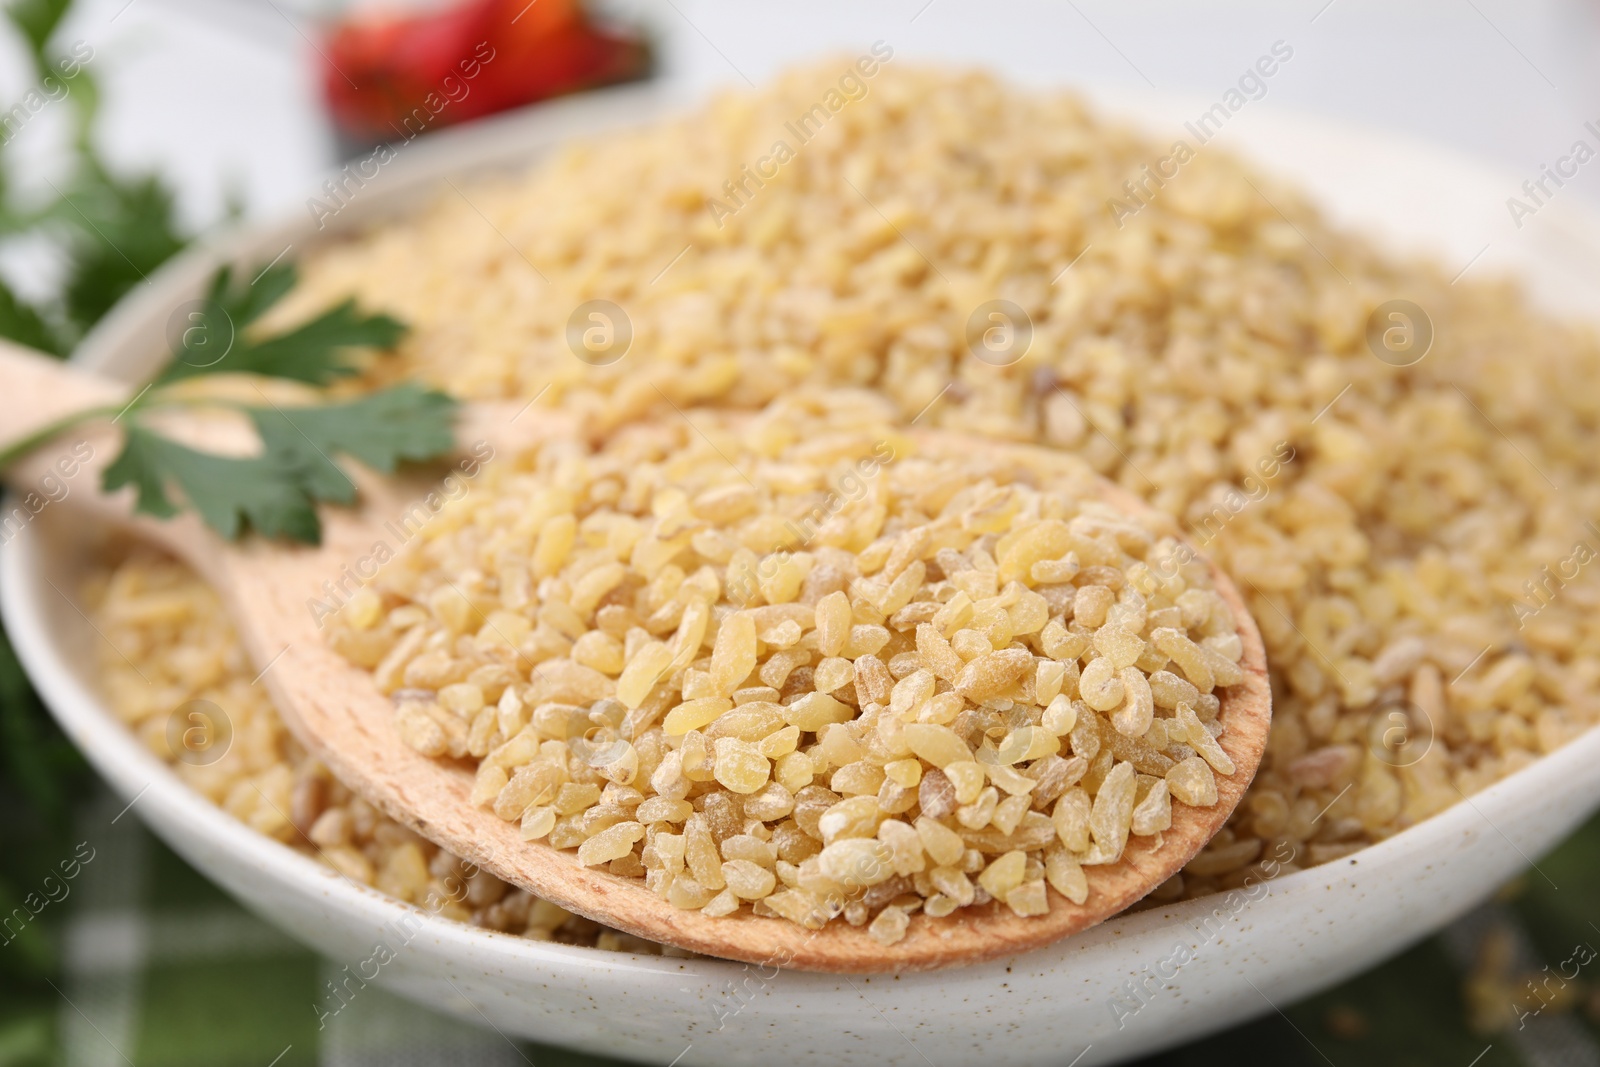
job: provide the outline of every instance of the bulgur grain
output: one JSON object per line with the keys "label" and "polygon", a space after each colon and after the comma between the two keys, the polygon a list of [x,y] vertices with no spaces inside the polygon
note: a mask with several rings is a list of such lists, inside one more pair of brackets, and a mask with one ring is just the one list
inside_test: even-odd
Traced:
{"label": "bulgur grain", "polygon": [[[253,829],[317,859],[346,877],[447,918],[524,937],[634,952],[682,954],[677,950],[613,932],[498,880],[388,819],[339,783],[289,735],[252,669],[216,594],[186,566],[147,548],[116,544],[84,585],[91,615],[106,639],[99,647],[100,674],[108,702],[129,727],[191,787]],[[191,701],[209,701],[231,721],[232,741],[218,759],[202,764],[178,758],[168,745],[168,718]],[[357,617],[372,625],[370,598],[353,601]],[[139,656],[137,672],[117,650]]]}

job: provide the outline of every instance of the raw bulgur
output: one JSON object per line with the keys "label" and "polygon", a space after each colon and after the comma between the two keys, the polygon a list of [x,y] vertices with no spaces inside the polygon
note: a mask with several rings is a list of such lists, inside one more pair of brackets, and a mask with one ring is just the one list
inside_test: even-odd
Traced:
{"label": "raw bulgur", "polygon": [[[1192,896],[1340,858],[1403,829],[1522,767],[1600,720],[1600,602],[1592,582],[1551,580],[1600,506],[1596,465],[1600,396],[1570,384],[1600,377],[1600,348],[1591,331],[1538,314],[1517,289],[1390,257],[1324,219],[1303,197],[1209,145],[1134,218],[1117,227],[1107,203],[1168,145],[1094,116],[1075,96],[1015,92],[985,76],[888,67],[731,218],[707,204],[836,78],[841,62],[795,71],[758,95],[724,96],[688,120],[573,147],[523,175],[461,185],[418,216],[311,255],[287,314],[306,313],[351,294],[414,325],[393,374],[417,375],[467,397],[534,397],[610,424],[676,403],[755,407],[802,384],[874,388],[909,420],[1065,448],[1183,522],[1237,581],[1265,637],[1274,687],[1274,721],[1266,759],[1232,822],[1157,898]],[[1419,304],[1435,325],[1434,349],[1417,365],[1398,369],[1375,359],[1363,342],[1369,312],[1397,296]],[[631,354],[608,368],[579,362],[564,342],[567,315],[590,298],[615,300],[633,324]],[[970,357],[963,334],[973,308],[1002,294],[1032,318],[1033,342],[1016,364],[999,368]],[[1427,726],[1425,755],[1401,759],[1381,744],[1397,712]],[[247,680],[239,651],[213,629],[168,639],[227,645],[226,685]],[[1293,453],[1263,494],[1240,491],[1286,443]]]}
{"label": "raw bulgur", "polygon": [[[105,639],[98,648],[102,686],[114,711],[186,784],[254,830],[316,858],[349,879],[449,919],[526,937],[626,951],[677,952],[606,928],[515,888],[455,857],[387,817],[345,788],[299,746],[285,727],[250,665],[217,595],[188,567],[147,548],[117,545],[108,550],[104,566],[88,578],[85,591],[92,618]],[[226,716],[230,736],[202,761],[173,750],[171,722],[195,701],[207,702],[209,714]]]}
{"label": "raw bulgur", "polygon": [[[352,293],[415,324],[398,369],[474,397],[529,397],[609,423],[674,404],[757,405],[806,383],[874,388],[909,421],[1066,448],[1184,523],[1235,579],[1264,635],[1273,678],[1274,721],[1268,753],[1247,800],[1211,847],[1157,897],[1195,895],[1269,876],[1261,857],[1294,853],[1276,872],[1329,861],[1405,828],[1531,762],[1600,720],[1600,585],[1553,576],[1600,508],[1600,393],[1571,385],[1600,377],[1600,348],[1591,329],[1539,314],[1515,287],[1395,258],[1327,221],[1304,197],[1209,144],[1133,218],[1118,227],[1107,204],[1170,145],[1096,116],[1074,95],[1013,90],[987,76],[889,64],[732,217],[714,218],[707,204],[836,78],[844,60],[796,70],[758,94],[727,94],[684,120],[576,146],[523,174],[444,193],[430,211],[310,257],[302,311]],[[570,310],[594,297],[614,300],[632,320],[631,353],[607,368],[575,360],[562,334]],[[1032,318],[1032,343],[1020,361],[1001,368],[971,357],[964,334],[972,310],[996,296],[1013,300]],[[1412,367],[1377,360],[1364,341],[1370,312],[1395,297],[1414,301],[1433,322],[1433,351]],[[1287,444],[1295,458],[1242,509],[1260,464]],[[1385,748],[1397,716],[1428,743],[1401,755]]]}
{"label": "raw bulgur", "polygon": [[378,687],[395,698],[400,735],[423,755],[477,761],[473,801],[588,864],[637,878],[673,905],[727,916],[745,905],[816,929],[838,915],[891,943],[906,927],[884,909],[940,915],[996,897],[1022,916],[1049,911],[1046,882],[1079,905],[1090,893],[1082,867],[1118,862],[1131,834],[1155,838],[1172,825],[1172,802],[1208,807],[1219,800],[1215,776],[1236,771],[1222,747],[1219,690],[1243,680],[1238,624],[1199,560],[1182,567],[1165,516],[1130,517],[1099,498],[1088,467],[1063,455],[924,454],[891,426],[881,400],[840,390],[792,395],[744,419],[695,410],[614,430],[598,447],[565,439],[491,465],[330,621],[328,644],[374,672]]}

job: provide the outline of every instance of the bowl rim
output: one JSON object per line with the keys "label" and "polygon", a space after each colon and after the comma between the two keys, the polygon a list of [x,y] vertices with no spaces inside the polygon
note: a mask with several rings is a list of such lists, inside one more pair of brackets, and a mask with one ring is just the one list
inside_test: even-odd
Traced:
{"label": "bowl rim", "polygon": [[[38,522],[0,548],[0,611],[20,659],[50,712],[95,768],[132,807],[156,807],[170,822],[190,824],[201,842],[262,872],[279,871],[278,882],[306,899],[321,897],[345,916],[378,928],[408,913],[422,922],[421,933],[448,953],[501,957],[506,964],[684,976],[686,971],[720,977],[737,974],[747,965],[711,957],[666,957],[541,941],[459,922],[346,878],[314,858],[252,829],[195,791],[129,731],[96,691],[82,681],[50,634],[36,579],[47,554]],[[429,196],[444,176],[518,169],[530,165],[538,152],[600,127],[603,133],[658,120],[664,111],[693,100],[670,85],[647,81],[558,100],[534,109],[435,133],[397,164],[391,183],[314,238],[318,243],[360,230]],[[1242,905],[1240,918],[1262,914],[1269,897],[1285,899],[1335,887],[1351,867],[1378,868],[1406,862],[1412,853],[1473,831],[1481,819],[1505,837],[1482,807],[1513,806],[1539,793],[1549,775],[1581,773],[1600,756],[1600,723],[1551,752],[1412,826],[1339,860],[1273,878],[1270,893]],[[201,285],[220,262],[236,262],[308,229],[295,209],[284,208],[273,215],[203,237],[149,276],[148,283],[125,297],[87,334],[73,358],[91,367],[104,367],[135,339],[161,337],[161,312]],[[1215,907],[1220,893],[1122,913],[1071,937],[1025,954],[983,963],[896,976],[900,983],[945,983],[1020,959],[1058,967],[1079,951],[1205,915]],[[1465,165],[1478,176],[1495,176],[1498,168],[1468,155],[1419,139],[1272,106],[1260,110],[1334,134],[1393,144]],[[1153,101],[1182,103],[1185,98],[1072,85],[1101,116],[1150,128]],[[1600,234],[1600,214],[1567,201],[1559,206]],[[795,971],[789,978],[832,987],[838,975]]]}

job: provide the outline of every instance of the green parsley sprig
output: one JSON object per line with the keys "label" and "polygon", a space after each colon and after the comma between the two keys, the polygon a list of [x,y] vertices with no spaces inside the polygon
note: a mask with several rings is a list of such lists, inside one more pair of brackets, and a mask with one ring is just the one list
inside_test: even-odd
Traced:
{"label": "green parsley sprig", "polygon": [[362,316],[351,298],[303,324],[272,336],[253,336],[243,333],[295,286],[298,274],[292,264],[269,266],[247,284],[236,283],[228,266],[218,271],[205,298],[189,312],[191,321],[185,331],[179,345],[180,351],[156,380],[159,385],[223,370],[230,373],[249,373],[321,385],[358,373],[358,367],[346,357],[352,349],[391,350],[405,333],[405,325],[387,315]]}
{"label": "green parsley sprig", "polygon": [[[293,288],[298,277],[293,265],[270,266],[245,283],[224,266],[214,277],[206,297],[180,310],[171,360],[117,420],[126,428],[123,448],[103,474],[104,491],[135,487],[136,511],[167,519],[189,506],[223,538],[235,539],[247,531],[314,544],[321,540],[317,503],[350,504],[356,497],[355,485],[333,459],[342,454],[388,474],[402,461],[423,461],[451,450],[456,402],[446,394],[407,382],[345,402],[306,406],[254,405],[178,394],[175,384],[206,375],[243,373],[322,386],[357,373],[356,352],[393,350],[406,328],[390,315],[364,315],[348,300],[299,325],[277,333],[262,332],[258,320]],[[158,432],[149,416],[159,411],[199,405],[229,407],[248,416],[261,441],[261,452],[247,456],[223,456],[194,449]],[[80,413],[46,429],[49,436],[109,413],[98,408]],[[40,443],[41,434],[0,453],[0,468]]]}

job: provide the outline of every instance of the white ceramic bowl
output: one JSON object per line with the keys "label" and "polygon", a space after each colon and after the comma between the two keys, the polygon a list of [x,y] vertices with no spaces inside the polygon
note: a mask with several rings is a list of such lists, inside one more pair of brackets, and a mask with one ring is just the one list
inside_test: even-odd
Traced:
{"label": "white ceramic bowl", "polygon": [[[387,988],[475,1023],[485,1019],[505,1033],[658,1064],[925,1064],[1102,1064],[1183,1041],[1286,1004],[1375,963],[1447,923],[1555,844],[1600,803],[1600,732],[1595,732],[1426,822],[1347,859],[1278,879],[1254,890],[1130,914],[1043,950],[990,964],[900,977],[851,978],[770,971],[720,961],[663,959],[534,942],[449,922],[353,885],[313,861],[250,831],[192,793],[125,731],[95,692],[91,632],[70,597],[82,572],[85,535],[68,513],[49,509],[0,555],[0,608],[25,665],[62,727],[139,816],[179,854],[259,914],[338,961],[357,963],[405,916],[417,934],[377,978]],[[1488,244],[1472,271],[1510,265],[1552,304],[1589,314],[1600,277],[1600,227],[1573,204],[1556,201],[1521,233],[1511,227],[1502,202],[1519,184],[1449,154],[1252,105],[1226,129],[1227,145],[1304,184],[1330,210],[1396,245],[1431,248],[1443,262],[1465,265]],[[449,172],[465,177],[530,158],[565,137],[628,125],[662,106],[654,90],[628,89],[577,99],[410,146],[332,222],[330,234],[405,211]],[[274,227],[254,229],[184,256],[123,302],[84,344],[78,358],[112,373],[133,377],[159,353],[170,310],[196,293],[220,256],[263,262],[285,249],[298,256],[322,237],[307,214]],[[1168,128],[1206,105],[1119,97],[1112,106]],[[1127,1001],[1130,980],[1147,990]]]}

